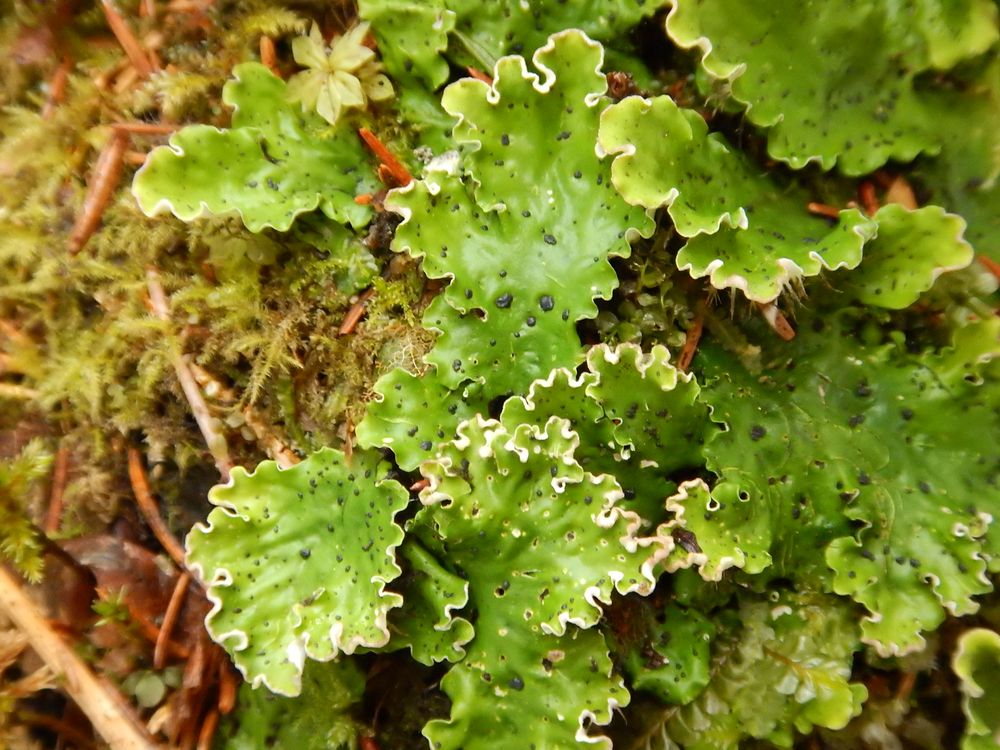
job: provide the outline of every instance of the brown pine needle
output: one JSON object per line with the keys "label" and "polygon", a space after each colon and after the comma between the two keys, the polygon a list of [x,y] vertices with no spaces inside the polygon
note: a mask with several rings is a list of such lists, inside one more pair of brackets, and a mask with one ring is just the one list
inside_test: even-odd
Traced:
{"label": "brown pine needle", "polygon": [[827,204],[816,202],[809,202],[807,205],[807,209],[810,213],[826,217],[831,219],[838,220],[839,218],[839,209],[833,206]]}
{"label": "brown pine needle", "polygon": [[150,489],[141,454],[137,448],[130,446],[128,450],[128,466],[130,482],[141,513],[148,526],[169,556],[177,563],[181,570],[186,570],[186,562],[184,549],[169,529],[160,514],[158,507]]}
{"label": "brown pine needle", "polygon": [[876,214],[880,207],[876,194],[875,185],[871,181],[865,180],[859,185],[858,192],[858,197],[863,209],[868,216],[872,217]]}
{"label": "brown pine needle", "polygon": [[168,652],[168,645],[178,618],[192,577],[186,570],[182,570],[179,576],[166,609],[154,650],[154,668],[158,670],[165,668]]}
{"label": "brown pine needle", "polygon": [[110,0],[102,0],[101,5],[110,28],[122,48],[126,54],[139,77],[146,78],[153,72],[153,67],[146,52],[124,19],[114,6]]}
{"label": "brown pine needle", "polygon": [[795,338],[796,332],[787,319],[774,303],[757,303],[758,308],[769,325],[783,340],[789,341]]}
{"label": "brown pine needle", "polygon": [[127,145],[127,138],[124,133],[114,131],[101,152],[92,170],[88,184],[88,191],[82,208],[71,231],[68,245],[70,253],[74,255],[82,249],[98,227],[104,211],[120,181],[122,173],[125,153]]}
{"label": "brown pine needle", "polygon": [[402,187],[408,185],[413,179],[407,168],[396,158],[373,132],[361,126],[358,130],[360,136],[368,147]]}
{"label": "brown pine needle", "polygon": [[220,715],[219,709],[213,708],[208,713],[202,725],[198,738],[197,750],[211,750]]}
{"label": "brown pine needle", "polygon": [[224,715],[228,715],[232,711],[236,704],[237,692],[240,682],[229,662],[227,658],[220,659],[219,676],[219,686],[218,699],[217,703],[219,712]]}
{"label": "brown pine needle", "polygon": [[54,113],[56,108],[64,99],[69,74],[72,68],[72,63],[70,59],[66,58],[56,69],[50,81],[48,98],[42,112],[43,119],[50,119]]}
{"label": "brown pine needle", "polygon": [[181,126],[180,124],[172,123],[126,122],[115,122],[110,125],[114,130],[139,135],[168,135],[178,130]]}
{"label": "brown pine needle", "polygon": [[280,77],[280,72],[278,68],[277,54],[274,41],[268,36],[265,35],[260,37],[259,46],[260,60],[271,72]]}
{"label": "brown pine needle", "polygon": [[466,68],[467,71],[471,77],[481,81],[489,85],[492,85],[493,81],[492,77],[471,66]]}
{"label": "brown pine needle", "polygon": [[352,306],[346,315],[338,331],[338,335],[347,335],[352,334],[364,314],[367,303],[375,294],[374,288],[369,288],[360,295],[358,299]]}
{"label": "brown pine needle", "polygon": [[700,314],[696,316],[688,330],[683,348],[679,358],[677,367],[682,372],[688,372],[692,361],[694,357],[703,331],[704,323],[703,317]]}
{"label": "brown pine needle", "polygon": [[983,254],[977,256],[978,262],[984,266],[988,270],[1000,281],[1000,264]]}
{"label": "brown pine needle", "polygon": [[50,495],[46,518],[43,529],[48,534],[52,534],[58,531],[60,525],[63,508],[63,498],[68,479],[69,469],[69,449],[61,444],[56,454],[52,476]]}

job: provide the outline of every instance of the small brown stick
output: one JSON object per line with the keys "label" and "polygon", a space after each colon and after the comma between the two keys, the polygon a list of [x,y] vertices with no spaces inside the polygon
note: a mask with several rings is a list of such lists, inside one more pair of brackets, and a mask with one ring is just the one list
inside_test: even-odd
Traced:
{"label": "small brown stick", "polygon": [[682,372],[688,372],[689,368],[697,350],[697,347],[703,332],[704,322],[702,315],[697,314],[687,331],[685,342],[679,358],[677,367]]}
{"label": "small brown stick", "polygon": [[374,195],[370,193],[366,193],[354,197],[354,202],[359,205],[370,205],[374,199]]}
{"label": "small brown stick", "polygon": [[31,388],[14,384],[0,383],[0,398],[6,398],[22,400],[34,400],[40,396],[39,391]]}
{"label": "small brown stick", "polygon": [[61,64],[57,67],[50,81],[49,88],[49,94],[41,114],[43,119],[50,119],[54,113],[56,108],[64,99],[69,74],[72,68],[72,62],[69,58],[65,58]]}
{"label": "small brown stick", "polygon": [[876,194],[875,185],[871,181],[865,180],[859,185],[858,192],[859,200],[866,214],[873,216],[876,214],[880,207]]}
{"label": "small brown stick", "polygon": [[271,427],[252,406],[248,406],[243,409],[243,415],[246,425],[250,428],[268,456],[277,463],[280,468],[286,469],[300,463],[301,459],[292,449],[274,434]]}
{"label": "small brown stick", "polygon": [[140,135],[168,135],[173,133],[179,129],[182,125],[174,123],[123,122],[115,122],[110,125],[116,131]]}
{"label": "small brown stick", "polygon": [[413,179],[407,168],[395,157],[373,132],[361,126],[358,130],[360,136],[368,147],[401,186],[407,186]]}
{"label": "small brown stick", "polygon": [[62,740],[68,741],[79,750],[95,750],[97,745],[82,728],[51,715],[28,711],[16,710],[12,717],[19,723],[27,726],[42,728],[54,733]]}
{"label": "small brown stick", "polygon": [[833,206],[827,204],[816,202],[809,202],[807,205],[807,209],[810,213],[832,219],[837,220],[839,219],[839,209]]}
{"label": "small brown stick", "polygon": [[[171,357],[175,373],[220,474],[224,480],[228,480],[232,465],[225,436],[219,431],[195,379],[183,355],[178,352]],[[170,321],[167,299],[159,279],[159,273],[153,268],[148,268],[147,273],[147,286],[151,306],[154,313],[160,320],[166,323]]]}
{"label": "small brown stick", "polygon": [[916,682],[917,676],[916,672],[904,672],[901,677],[899,684],[896,691],[895,698],[898,701],[908,701]]}
{"label": "small brown stick", "polygon": [[99,225],[103,212],[119,182],[122,174],[124,154],[127,146],[127,137],[122,133],[114,131],[101,152],[91,172],[87,194],[82,208],[71,231],[68,245],[70,253],[74,255],[82,249]]}
{"label": "small brown stick", "polygon": [[130,446],[128,450],[128,466],[130,482],[140,510],[147,524],[163,548],[182,570],[186,570],[186,562],[184,549],[171,532],[162,518],[150,488],[143,463],[142,455],[137,448]]}
{"label": "small brown stick", "polygon": [[984,266],[989,271],[1000,281],[1000,264],[983,254],[979,254],[977,257],[978,262]]}
{"label": "small brown stick", "polygon": [[237,692],[239,685],[239,681],[237,676],[230,664],[227,658],[220,659],[219,674],[219,682],[217,706],[220,713],[227,716],[232,711],[236,704]]}
{"label": "small brown stick", "polygon": [[259,46],[260,60],[271,72],[280,77],[280,72],[278,68],[278,64],[276,48],[273,39],[266,35],[260,36]]}
{"label": "small brown stick", "polygon": [[59,637],[33,601],[25,594],[16,578],[0,565],[0,611],[10,619],[27,638],[32,647],[50,669],[69,695],[86,715],[102,738],[115,750],[156,750],[157,746],[119,694],[105,682],[99,679],[74,649]]}
{"label": "small brown stick", "polygon": [[343,450],[346,465],[350,466],[353,457],[354,423],[350,416],[346,416],[344,429],[345,431],[345,436]]}
{"label": "small brown stick", "polygon": [[429,486],[429,479],[424,478],[414,482],[414,483],[410,485],[409,490],[418,492],[424,489]]}
{"label": "small brown stick", "polygon": [[370,288],[362,293],[345,316],[343,321],[338,330],[338,335],[348,335],[352,333],[363,316],[368,301],[374,296],[375,292],[374,288]]}
{"label": "small brown stick", "polygon": [[157,17],[157,12],[155,0],[142,0],[139,10],[140,10],[140,16],[147,18],[154,19]]}
{"label": "small brown stick", "polygon": [[912,187],[906,179],[900,174],[890,182],[886,190],[885,198],[887,203],[895,203],[900,205],[909,210],[914,210],[918,207],[918,203]]}
{"label": "small brown stick", "polygon": [[469,75],[473,78],[481,81],[489,85],[493,85],[493,81],[492,77],[479,70],[471,66],[466,68]]}
{"label": "small brown stick", "polygon": [[781,312],[773,302],[771,303],[757,303],[758,308],[769,325],[783,340],[789,341],[795,338],[796,332],[787,319]]}
{"label": "small brown stick", "polygon": [[60,525],[63,508],[63,498],[68,479],[69,469],[69,449],[64,445],[60,445],[55,457],[48,508],[43,528],[46,534],[52,534],[58,531]]}
{"label": "small brown stick", "polygon": [[167,656],[167,644],[171,641],[172,632],[179,616],[191,579],[190,573],[183,569],[179,576],[166,609],[154,650],[154,668],[158,670],[165,668]]}
{"label": "small brown stick", "polygon": [[135,150],[127,150],[123,157],[125,163],[131,166],[140,166],[144,164],[148,156],[148,153]]}
{"label": "small brown stick", "polygon": [[202,724],[198,737],[197,750],[211,750],[220,715],[218,708],[211,708],[208,713]]}
{"label": "small brown stick", "polygon": [[110,0],[101,0],[102,8],[110,28],[138,74],[142,78],[148,77],[153,71],[153,67],[146,52],[124,19],[113,6]]}

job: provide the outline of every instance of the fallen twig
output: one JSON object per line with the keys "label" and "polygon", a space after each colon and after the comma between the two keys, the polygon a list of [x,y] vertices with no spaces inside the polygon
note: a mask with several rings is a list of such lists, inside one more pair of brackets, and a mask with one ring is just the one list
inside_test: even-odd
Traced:
{"label": "fallen twig", "polygon": [[31,599],[25,594],[16,578],[5,568],[0,565],[0,609],[27,638],[31,646],[58,679],[68,694],[86,715],[102,738],[115,750],[156,750],[158,746],[147,733],[121,696],[109,685],[97,677],[74,649],[59,637]]}
{"label": "fallen twig", "polygon": [[65,58],[56,69],[49,83],[49,93],[45,104],[42,111],[42,119],[50,119],[54,113],[56,108],[64,99],[69,74],[72,68],[72,62],[69,58]]}
{"label": "fallen twig", "polygon": [[299,463],[301,459],[291,448],[275,435],[256,410],[248,406],[243,409],[243,415],[246,425],[251,429],[267,455],[282,469],[286,469]]}
{"label": "fallen twig", "polygon": [[832,219],[837,220],[839,219],[839,209],[833,206],[827,204],[816,202],[809,202],[807,205],[807,209],[810,213]]}
{"label": "fallen twig", "polygon": [[198,739],[197,750],[211,750],[216,729],[219,721],[220,713],[217,708],[212,708],[208,713],[202,724]]}
{"label": "fallen twig", "polygon": [[260,62],[264,65],[275,75],[280,77],[280,74],[277,63],[277,55],[274,41],[267,35],[260,36],[259,46]]}
{"label": "fallen twig", "polygon": [[466,69],[471,77],[486,83],[491,86],[493,82],[493,78],[474,67],[469,66]]}
{"label": "fallen twig", "polygon": [[164,522],[151,492],[144,467],[141,453],[135,447],[129,446],[128,451],[128,466],[130,482],[140,510],[148,526],[169,556],[175,561],[182,571],[186,569],[185,551]]}
{"label": "fallen twig", "polygon": [[795,338],[796,332],[787,319],[774,303],[757,303],[758,308],[769,325],[783,340],[788,341]]}
{"label": "fallen twig", "polygon": [[[178,351],[173,354],[172,361],[176,375],[220,474],[224,480],[228,480],[232,465],[225,436],[217,429],[217,422],[210,412],[199,387],[183,355]],[[160,282],[158,272],[150,267],[147,271],[147,286],[151,306],[154,313],[161,321],[169,323],[170,319],[167,298]]]}
{"label": "fallen twig", "polygon": [[127,122],[115,122],[110,125],[115,131],[126,132],[131,134],[144,135],[168,135],[178,130],[181,126],[180,124],[170,123]]}
{"label": "fallen twig", "polygon": [[859,185],[858,192],[858,197],[863,209],[868,216],[873,217],[878,211],[880,207],[876,194],[875,185],[871,181],[865,180]]}

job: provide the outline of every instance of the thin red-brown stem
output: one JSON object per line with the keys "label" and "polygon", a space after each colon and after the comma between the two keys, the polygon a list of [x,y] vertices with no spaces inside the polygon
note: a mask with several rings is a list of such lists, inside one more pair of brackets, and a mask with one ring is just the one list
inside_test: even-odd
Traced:
{"label": "thin red-brown stem", "polygon": [[226,658],[220,659],[218,697],[217,704],[219,712],[224,715],[230,714],[236,704],[237,691],[239,686],[239,680],[233,669]]}
{"label": "thin red-brown stem", "polygon": [[124,122],[115,122],[110,125],[114,130],[139,135],[168,135],[179,129],[181,125],[173,123]]}
{"label": "thin red-brown stem", "polygon": [[220,715],[219,709],[211,708],[204,720],[198,737],[197,750],[211,750]]}
{"label": "thin red-brown stem", "polygon": [[817,202],[809,202],[807,205],[807,209],[810,213],[833,219],[839,219],[839,209],[830,205]]}
{"label": "thin red-brown stem", "polygon": [[68,479],[69,469],[69,449],[64,445],[60,445],[55,457],[47,514],[43,528],[47,535],[57,532],[60,525],[63,507],[63,498]]}
{"label": "thin red-brown stem", "polygon": [[343,451],[346,465],[350,466],[353,457],[354,425],[352,418],[348,415],[345,420],[345,437]]}
{"label": "thin red-brown stem", "polygon": [[259,41],[259,51],[261,63],[267,67],[274,74],[280,76],[278,65],[276,48],[273,40],[270,36],[262,35]]}
{"label": "thin red-brown stem", "polygon": [[401,186],[407,186],[413,179],[407,168],[395,157],[373,132],[361,126],[358,130],[360,136],[371,151],[388,170]]}
{"label": "thin red-brown stem", "polygon": [[426,488],[429,484],[429,480],[425,478],[416,481],[410,485],[409,490],[412,491],[420,491]]}
{"label": "thin red-brown stem", "polygon": [[102,8],[110,28],[139,76],[143,78],[148,77],[153,71],[153,66],[146,52],[124,19],[113,5],[110,0],[102,0]]}
{"label": "thin red-brown stem", "polygon": [[916,683],[917,675],[915,672],[904,672],[897,687],[895,697],[897,700],[904,701],[908,700]]}
{"label": "thin red-brown stem", "polygon": [[977,255],[977,260],[999,280],[1000,280],[1000,264],[983,254]]}
{"label": "thin red-brown stem", "polygon": [[148,156],[148,153],[134,150],[129,150],[124,153],[123,159],[125,163],[131,166],[140,166],[144,164]]}
{"label": "thin red-brown stem", "polygon": [[166,666],[167,652],[167,645],[170,641],[178,618],[192,577],[186,570],[182,570],[179,576],[166,609],[154,650],[154,669],[162,669]]}
{"label": "thin red-brown stem", "polygon": [[374,288],[370,288],[362,293],[345,316],[338,331],[338,335],[347,335],[352,333],[364,314],[367,303],[375,294]]}
{"label": "thin red-brown stem", "polygon": [[157,10],[155,0],[142,0],[140,7],[140,16],[148,18],[155,19],[157,15]]}
{"label": "thin red-brown stem", "polygon": [[56,108],[64,99],[69,74],[72,68],[72,61],[66,57],[56,69],[50,81],[49,88],[49,94],[42,112],[43,119],[49,119],[54,113]]}
{"label": "thin red-brown stem", "polygon": [[880,208],[879,202],[877,198],[875,186],[873,182],[866,180],[859,185],[858,192],[859,200],[865,212],[870,216],[874,216]]}
{"label": "thin red-brown stem", "polygon": [[774,303],[757,303],[758,308],[769,325],[783,340],[788,341],[794,339],[796,334],[795,330],[787,319]]}
{"label": "thin red-brown stem", "polygon": [[687,372],[696,353],[698,344],[703,333],[704,323],[703,317],[700,314],[695,317],[687,331],[685,342],[678,361],[678,369],[682,372]]}
{"label": "thin red-brown stem", "polygon": [[366,193],[354,197],[354,202],[359,205],[370,205],[374,199],[374,195],[370,193]]}
{"label": "thin red-brown stem", "polygon": [[185,551],[164,522],[160,514],[155,500],[152,495],[143,463],[143,457],[137,448],[130,446],[128,450],[128,466],[130,482],[140,510],[147,524],[163,548],[182,570],[186,570]]}
{"label": "thin red-brown stem", "polygon": [[97,229],[104,211],[120,181],[123,167],[123,158],[128,143],[125,134],[114,131],[102,150],[92,171],[88,186],[88,191],[82,208],[71,231],[68,246],[71,254],[78,253]]}
{"label": "thin red-brown stem", "polygon": [[493,81],[492,77],[479,70],[471,66],[466,68],[467,72],[471,77],[486,83],[492,85]]}

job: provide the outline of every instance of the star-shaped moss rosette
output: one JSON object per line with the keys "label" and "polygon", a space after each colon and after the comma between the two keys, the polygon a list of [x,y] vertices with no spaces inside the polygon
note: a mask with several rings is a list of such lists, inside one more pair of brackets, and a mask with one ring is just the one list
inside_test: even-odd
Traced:
{"label": "star-shaped moss rosette", "polygon": [[966,223],[961,217],[947,213],[936,205],[910,211],[894,203],[883,207],[877,213],[878,237],[866,245],[864,260],[855,272],[841,275],[843,283],[832,282],[864,304],[891,309],[903,309],[916,302],[922,293],[930,289],[940,274],[969,266],[974,256],[973,248],[963,238]]}
{"label": "star-shaped moss rosette", "polygon": [[699,48],[703,68],[713,77],[727,82],[732,97],[746,107],[749,121],[768,130],[768,151],[774,157],[798,169],[813,161],[829,170],[836,164],[843,173],[854,176],[871,172],[890,159],[906,162],[921,153],[933,153],[940,149],[942,135],[934,100],[924,95],[916,81],[919,74],[947,67],[988,50],[998,39],[996,5],[988,0],[920,0],[890,5],[878,0],[853,0],[845,4],[783,0],[670,0],[673,7],[666,21],[667,34],[682,48]]}
{"label": "star-shaped moss rosette", "polygon": [[[1000,478],[1000,424],[994,380],[984,382],[984,367],[1000,353],[1000,321],[984,321],[958,340],[963,356],[908,353],[902,344],[864,346],[852,332],[857,313],[847,309],[836,315],[803,317],[796,341],[778,348],[764,340],[765,372],[750,374],[734,356],[708,344],[698,352],[705,376],[701,396],[728,427],[705,444],[709,468],[720,477],[707,501],[702,491],[695,503],[680,499],[701,549],[731,556],[733,547],[747,555],[743,570],[787,577],[814,588],[829,588],[853,598],[872,612],[862,623],[862,636],[884,655],[908,653],[922,646],[921,632],[937,628],[947,610],[959,616],[976,610],[974,596],[991,590],[985,576],[985,515],[1000,517],[995,484]],[[709,571],[722,564],[708,560]]]}
{"label": "star-shaped moss rosette", "polygon": [[496,0],[487,4],[465,0],[359,0],[359,15],[371,23],[390,72],[399,79],[416,77],[431,89],[439,88],[448,78],[448,59],[459,65],[470,65],[485,70],[492,68],[495,60],[508,53],[520,54],[543,45],[550,34],[569,28],[579,29],[592,38],[624,50],[631,48],[626,36],[640,21],[654,14],[664,3],[653,0],[583,0],[570,3],[558,0],[534,0],[530,4],[513,0]]}
{"label": "star-shaped moss rosette", "polygon": [[359,23],[334,40],[328,49],[318,26],[314,22],[309,35],[295,38],[291,44],[295,62],[308,69],[294,75],[288,82],[287,95],[292,102],[300,102],[305,111],[315,111],[331,125],[335,125],[345,108],[365,108],[369,101],[383,101],[393,96],[392,84],[382,72],[382,64],[375,59],[375,52],[363,43],[369,31],[368,23]]}
{"label": "star-shaped moss rosette", "polygon": [[237,466],[229,484],[215,487],[208,496],[215,506],[205,525],[196,525],[187,538],[188,560],[205,584],[207,594],[214,606],[205,623],[212,637],[226,649],[252,686],[265,685],[273,692],[289,696],[299,694],[304,659],[330,660],[340,653],[352,653],[359,647],[380,647],[389,640],[388,611],[401,605],[402,598],[384,588],[402,572],[395,561],[395,550],[403,538],[403,531],[393,520],[408,502],[408,492],[397,482],[384,478],[389,467],[375,453],[355,452],[349,465],[341,452],[325,448],[289,470],[280,470],[274,462],[263,462],[252,475]]}
{"label": "star-shaped moss rosette", "polygon": [[691,703],[672,713],[664,728],[666,737],[686,750],[735,750],[748,738],[764,740],[780,747],[792,747],[796,732],[807,733],[815,726],[839,730],[860,712],[868,690],[862,685],[850,682],[853,656],[860,646],[853,609],[835,597],[819,594],[776,594],[766,599],[743,594],[738,610],[726,610],[721,619],[723,630],[713,644],[711,679],[707,688]]}
{"label": "star-shaped moss rosette", "polygon": [[842,210],[836,225],[807,212],[808,194],[797,188],[783,188],[753,166],[718,134],[710,133],[700,114],[679,107],[668,96],[648,100],[632,96],[608,108],[602,115],[599,142],[603,151],[617,155],[611,168],[614,185],[627,202],[651,209],[666,207],[678,233],[689,240],[677,254],[676,265],[696,278],[708,276],[714,288],[739,288],[750,301],[771,302],[786,288],[825,269],[854,268],[861,262],[863,245],[875,235],[876,224],[855,209]]}
{"label": "star-shaped moss rosette", "polygon": [[470,607],[476,612],[474,640],[466,647],[467,655],[441,682],[453,703],[450,720],[431,722],[424,731],[435,747],[471,750],[493,746],[498,737],[525,747],[571,747],[585,738],[585,719],[608,723],[612,705],[626,703],[629,695],[612,675],[606,647],[600,633],[575,630],[594,626],[602,614],[598,603],[609,601],[613,591],[648,593],[655,582],[632,536],[639,519],[615,506],[623,494],[612,477],[587,474],[572,457],[578,441],[566,420],[553,418],[541,429],[529,424],[509,429],[497,421],[477,417],[460,425],[458,439],[441,447],[439,457],[420,465],[430,484],[420,495],[425,506],[416,516],[410,529],[439,559],[447,559],[469,582]]}
{"label": "star-shaped moss rosette", "polygon": [[967,631],[960,637],[952,661],[952,669],[960,680],[966,724],[961,743],[961,750],[991,750],[997,747],[1000,734],[1000,634],[984,628],[976,628]]}
{"label": "star-shaped moss rosette", "polygon": [[238,214],[247,228],[256,233],[266,228],[288,231],[297,216],[317,209],[334,221],[356,227],[366,224],[372,215],[370,207],[356,204],[354,196],[377,189],[368,154],[354,131],[344,127],[329,133],[329,127],[317,114],[302,112],[289,101],[285,83],[261,64],[245,63],[234,68],[235,79],[225,85],[222,101],[234,108],[231,127],[227,131],[205,125],[188,126],[171,136],[169,145],[154,149],[134,178],[132,190],[141,210],[149,216],[167,212],[188,223],[205,215]]}

